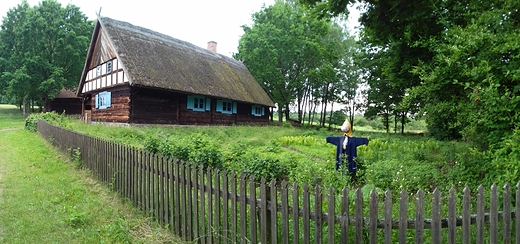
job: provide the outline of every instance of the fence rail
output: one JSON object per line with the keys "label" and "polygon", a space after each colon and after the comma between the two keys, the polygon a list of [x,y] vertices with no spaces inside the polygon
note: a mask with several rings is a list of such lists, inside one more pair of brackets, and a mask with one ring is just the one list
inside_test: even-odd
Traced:
{"label": "fence rail", "polygon": [[502,188],[502,199],[495,184],[487,192],[481,185],[474,194],[466,186],[459,195],[453,188],[445,195],[436,189],[425,198],[426,193],[420,189],[415,195],[402,190],[398,196],[398,203],[394,204],[392,191],[381,193],[372,190],[366,197],[360,188],[355,190],[327,188],[303,186],[294,183],[259,180],[232,172],[201,168],[196,165],[182,162],[135,148],[84,135],[48,124],[40,119],[37,130],[46,139],[63,152],[79,157],[84,167],[88,168],[97,179],[105,183],[161,223],[168,225],[171,230],[186,240],[201,243],[396,243],[416,242],[423,243],[520,243],[520,215],[514,214],[520,210],[520,204],[514,205],[520,201],[520,184],[516,184],[516,191],[512,192],[509,183]]}

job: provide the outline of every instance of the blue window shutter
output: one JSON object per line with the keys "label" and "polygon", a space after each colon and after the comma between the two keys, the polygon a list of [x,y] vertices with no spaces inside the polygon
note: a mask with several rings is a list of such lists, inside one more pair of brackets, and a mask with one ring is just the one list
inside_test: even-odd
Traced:
{"label": "blue window shutter", "polygon": [[216,111],[218,112],[222,112],[223,106],[223,101],[221,100],[217,100],[216,107]]}
{"label": "blue window shutter", "polygon": [[254,105],[252,105],[251,108],[251,114],[254,115],[255,115],[256,109],[255,111],[256,106]]}
{"label": "blue window shutter", "polygon": [[105,95],[106,96],[105,98],[106,100],[105,99],[106,103],[106,107],[111,107],[111,92],[107,92]]}
{"label": "blue window shutter", "polygon": [[237,104],[238,103],[234,102],[232,104],[232,110],[233,112],[231,113],[236,114],[237,112]]}
{"label": "blue window shutter", "polygon": [[187,108],[190,109],[194,109],[194,97],[189,95],[187,97]]}
{"label": "blue window shutter", "polygon": [[265,107],[261,106],[260,105],[261,110],[261,114],[263,117],[265,113],[264,110],[265,112]]}
{"label": "blue window shutter", "polygon": [[211,98],[206,98],[205,110],[208,111],[211,109]]}
{"label": "blue window shutter", "polygon": [[99,108],[98,97],[97,93],[95,96],[95,108]]}

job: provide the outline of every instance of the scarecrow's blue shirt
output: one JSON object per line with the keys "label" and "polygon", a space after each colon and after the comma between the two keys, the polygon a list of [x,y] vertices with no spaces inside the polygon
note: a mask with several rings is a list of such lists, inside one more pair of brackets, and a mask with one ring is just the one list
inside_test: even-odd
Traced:
{"label": "scarecrow's blue shirt", "polygon": [[330,136],[326,138],[326,142],[336,145],[336,170],[338,170],[341,165],[341,160],[340,158],[341,154],[346,154],[348,161],[348,168],[349,172],[356,173],[356,164],[353,158],[357,157],[357,147],[361,145],[368,145],[369,140],[366,138],[349,137],[347,143],[346,148],[347,149],[343,150],[343,143],[346,136]]}

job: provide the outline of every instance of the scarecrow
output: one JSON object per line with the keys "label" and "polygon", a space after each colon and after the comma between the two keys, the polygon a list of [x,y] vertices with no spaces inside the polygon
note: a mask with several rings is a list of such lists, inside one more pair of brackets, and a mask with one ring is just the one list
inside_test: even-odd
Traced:
{"label": "scarecrow", "polygon": [[366,138],[362,138],[352,137],[352,131],[350,123],[347,118],[343,124],[341,128],[344,134],[343,136],[332,136],[326,137],[326,142],[336,145],[336,170],[340,169],[343,159],[347,158],[347,164],[349,172],[355,176],[356,172],[356,163],[354,159],[357,155],[357,147],[361,145],[368,145],[369,140]]}

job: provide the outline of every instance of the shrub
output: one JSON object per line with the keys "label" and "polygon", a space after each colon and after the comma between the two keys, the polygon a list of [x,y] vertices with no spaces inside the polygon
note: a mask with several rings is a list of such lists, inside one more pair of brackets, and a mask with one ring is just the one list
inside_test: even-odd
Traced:
{"label": "shrub", "polygon": [[290,167],[282,162],[279,158],[274,155],[267,155],[258,153],[253,151],[249,151],[243,156],[242,161],[242,166],[241,171],[248,176],[254,175],[256,180],[259,181],[263,177],[268,182],[275,178],[279,181],[287,178],[290,172]]}
{"label": "shrub", "polygon": [[369,125],[369,121],[364,117],[360,116],[355,116],[354,119],[354,126],[358,126],[362,127],[367,126]]}
{"label": "shrub", "polygon": [[58,114],[54,112],[47,112],[45,113],[31,114],[26,118],[25,123],[25,129],[30,130],[28,131],[36,132],[38,128],[37,129],[38,123],[38,119],[41,119],[47,122],[52,124],[61,126],[63,127],[65,123],[65,118],[64,114]]}

